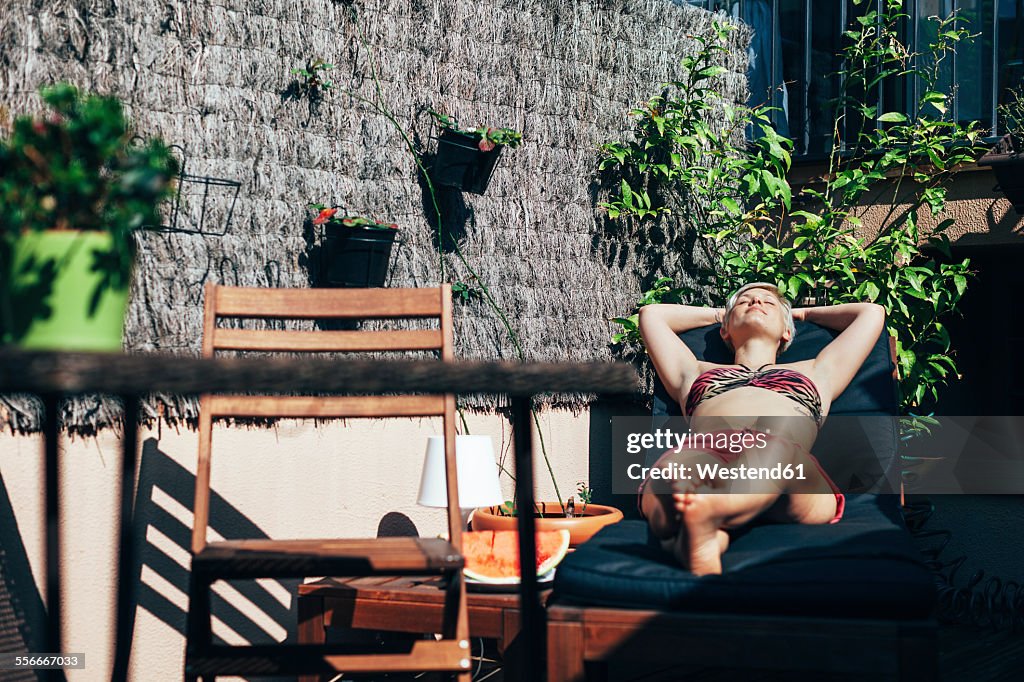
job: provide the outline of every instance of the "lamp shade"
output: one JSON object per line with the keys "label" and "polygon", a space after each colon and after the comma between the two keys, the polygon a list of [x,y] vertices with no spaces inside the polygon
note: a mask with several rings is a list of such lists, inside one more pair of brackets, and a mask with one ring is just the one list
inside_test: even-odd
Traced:
{"label": "lamp shade", "polygon": [[[456,454],[459,502],[461,508],[468,509],[502,504],[503,496],[500,487],[492,440],[490,436],[470,435],[456,436]],[[422,473],[418,501],[419,505],[431,507],[447,507],[447,497],[445,466],[444,438],[440,436],[430,436],[428,440]]]}

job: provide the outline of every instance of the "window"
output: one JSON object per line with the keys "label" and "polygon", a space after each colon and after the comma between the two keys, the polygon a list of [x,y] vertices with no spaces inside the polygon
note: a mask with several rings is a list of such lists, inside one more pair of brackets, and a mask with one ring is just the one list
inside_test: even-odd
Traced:
{"label": "window", "polygon": [[[755,34],[750,47],[750,105],[769,103],[778,109],[772,117],[778,131],[793,139],[797,155],[824,156],[831,148],[833,118],[829,103],[839,90],[841,34],[857,12],[864,11],[868,3],[856,7],[851,0],[829,2],[806,0],[687,0],[690,4],[714,11],[723,11],[753,27]],[[947,89],[957,83],[951,114],[961,122],[978,121],[995,137],[1005,132],[996,107],[1010,100],[1024,88],[1024,0],[906,0],[904,12],[910,17],[903,28],[905,40],[913,51],[925,50],[935,37],[935,25],[927,17],[958,11],[970,32],[979,34],[970,42],[961,43],[957,53],[943,63],[940,82]],[[864,95],[883,104],[878,111],[907,110],[919,97],[920,82],[908,82],[898,87],[891,82],[878,92]]]}

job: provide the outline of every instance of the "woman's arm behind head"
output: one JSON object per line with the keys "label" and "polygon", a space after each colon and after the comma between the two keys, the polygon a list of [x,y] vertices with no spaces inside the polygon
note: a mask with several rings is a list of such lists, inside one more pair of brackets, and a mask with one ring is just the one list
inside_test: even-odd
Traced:
{"label": "woman's arm behind head", "polygon": [[830,399],[834,400],[849,384],[864,362],[885,326],[885,311],[882,306],[872,303],[851,303],[800,309],[794,317],[842,332],[818,354],[814,361],[814,372],[817,383],[830,393]]}
{"label": "woman's arm behind head", "polygon": [[678,333],[720,322],[722,310],[713,308],[672,304],[654,304],[640,308],[639,319],[640,332],[659,378],[671,395],[678,400],[682,386],[691,381],[698,372],[698,361],[692,352],[678,337]]}

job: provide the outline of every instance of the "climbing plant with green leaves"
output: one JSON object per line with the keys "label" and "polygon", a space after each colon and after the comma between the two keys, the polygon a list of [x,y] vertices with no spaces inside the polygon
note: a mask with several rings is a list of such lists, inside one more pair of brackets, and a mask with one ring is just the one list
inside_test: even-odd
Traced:
{"label": "climbing plant with green leaves", "polygon": [[[934,41],[918,53],[900,41],[900,26],[909,19],[900,0],[887,0],[882,6],[855,0],[861,9],[843,35],[842,64],[827,174],[794,194],[786,178],[792,145],[771,128],[767,108],[749,108],[724,101],[716,80],[723,70],[713,64],[734,27],[716,22],[714,36],[698,39],[699,52],[683,61],[681,79],[662,85],[663,93],[630,113],[635,123],[635,140],[606,144],[600,167],[621,177],[618,190],[603,205],[611,219],[630,221],[666,220],[668,198],[674,195],[686,202],[686,228],[694,231],[710,265],[695,272],[697,282],[712,292],[707,303],[720,306],[729,293],[750,280],[774,281],[794,301],[813,294],[834,303],[871,300],[886,307],[888,329],[896,337],[903,410],[917,413],[937,400],[939,388],[957,374],[949,337],[942,320],[955,311],[970,279],[969,260],[953,260],[946,231],[955,221],[944,217],[948,185],[960,164],[976,159],[981,128],[952,121],[949,93],[940,88],[942,65],[970,35],[959,16],[932,17]],[[868,94],[888,79],[918,80],[921,97],[906,110],[883,110]],[[639,303],[701,300],[701,290],[658,279]],[[631,344],[640,341],[634,316],[615,319],[624,328],[612,341]],[[877,232],[866,230],[858,214],[868,204],[884,209],[881,219],[871,218]],[[724,123],[717,130],[705,121],[713,111],[722,111]],[[747,141],[740,135],[745,130],[760,131],[758,139]]]}

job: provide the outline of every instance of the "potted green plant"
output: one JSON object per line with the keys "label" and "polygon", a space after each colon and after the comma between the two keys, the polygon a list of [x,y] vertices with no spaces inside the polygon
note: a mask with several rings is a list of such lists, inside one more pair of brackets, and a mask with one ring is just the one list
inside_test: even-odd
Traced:
{"label": "potted green plant", "polygon": [[[623,519],[623,513],[615,507],[592,503],[592,491],[585,483],[579,482],[577,491],[578,505],[571,496],[565,503],[557,502],[539,502],[535,511],[536,529],[542,531],[566,529],[570,534],[570,547],[574,548],[590,539],[600,529]],[[517,530],[517,514],[514,502],[508,501],[502,505],[475,509],[472,516],[472,526],[474,530]]]}
{"label": "potted green plant", "polygon": [[323,226],[324,231],[321,253],[321,285],[332,287],[384,287],[393,246],[398,233],[398,224],[386,223],[370,218],[339,213],[339,207],[327,207],[321,203],[310,205],[318,213],[312,222],[314,226]]}
{"label": "potted green plant", "polygon": [[467,192],[481,194],[485,192],[498,157],[504,147],[515,148],[521,144],[523,135],[509,128],[476,127],[462,128],[455,118],[429,110],[440,128],[437,155],[431,166],[431,175],[435,183],[442,186],[455,187]]}
{"label": "potted green plant", "polygon": [[80,93],[73,85],[60,84],[41,90],[42,99],[52,110],[48,116],[16,118],[9,136],[0,141],[0,337],[3,342],[35,349],[115,351],[120,349],[134,257],[136,230],[160,223],[158,205],[171,192],[171,181],[178,173],[178,163],[164,143],[157,139],[136,145],[120,102],[114,97]]}
{"label": "potted green plant", "polygon": [[1024,214],[1024,96],[1016,95],[1009,103],[1002,105],[998,108],[1008,133],[1003,136],[995,146],[978,160],[978,165],[991,166],[997,178],[998,188],[1003,192],[1018,214]]}

